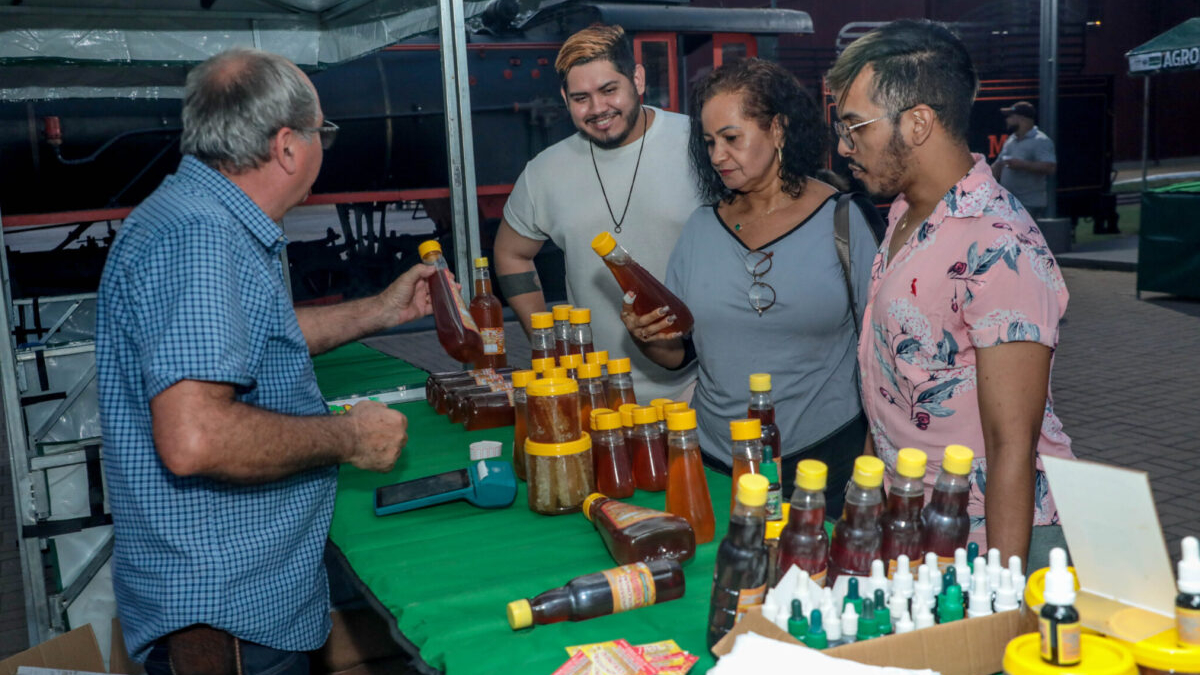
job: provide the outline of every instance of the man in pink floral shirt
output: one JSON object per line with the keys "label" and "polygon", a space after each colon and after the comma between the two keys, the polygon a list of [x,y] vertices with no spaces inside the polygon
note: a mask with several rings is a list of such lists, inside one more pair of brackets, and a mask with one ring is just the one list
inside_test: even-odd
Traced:
{"label": "man in pink floral shirt", "polygon": [[916,447],[930,454],[925,490],[931,490],[945,446],[962,443],[977,453],[970,477],[972,541],[1043,564],[1050,545],[1062,545],[1061,529],[1039,457],[1043,454],[1071,457],[1070,442],[1053,410],[1049,387],[1050,370],[1068,295],[1062,276],[1037,226],[1021,204],[997,183],[982,156],[970,154],[965,138],[978,78],[962,43],[944,27],[927,21],[897,21],[874,30],[847,48],[826,78],[837,99],[838,152],[849,159],[851,170],[874,195],[893,198],[887,234],[875,259],[859,349],[863,399],[871,430],[866,450],[883,458],[891,476],[899,448]]}

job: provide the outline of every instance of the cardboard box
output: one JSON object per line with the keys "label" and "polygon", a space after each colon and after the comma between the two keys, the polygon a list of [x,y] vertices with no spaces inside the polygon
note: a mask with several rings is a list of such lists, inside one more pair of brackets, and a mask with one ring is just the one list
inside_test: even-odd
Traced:
{"label": "cardboard box", "polygon": [[[1023,619],[1018,611],[1014,610],[989,616],[943,624],[901,635],[892,635],[824,650],[825,654],[870,665],[917,669],[929,668],[944,675],[990,675],[1002,671],[1003,654],[1008,642],[1019,635],[1037,630],[1036,620]],[[712,650],[719,657],[730,652],[738,635],[749,632],[793,644],[802,644],[770,621],[766,620],[758,609],[752,609],[743,618]]]}
{"label": "cardboard box", "polygon": [[81,627],[35,646],[0,662],[0,675],[15,675],[20,667],[46,668],[78,672],[105,673],[105,668],[103,658],[94,631],[89,623]]}

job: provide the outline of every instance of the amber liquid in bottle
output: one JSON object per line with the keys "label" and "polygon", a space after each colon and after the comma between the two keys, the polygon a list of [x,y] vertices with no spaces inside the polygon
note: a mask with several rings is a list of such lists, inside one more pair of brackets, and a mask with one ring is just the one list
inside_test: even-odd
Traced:
{"label": "amber liquid in bottle", "polygon": [[683,563],[694,555],[696,542],[691,526],[684,518],[666,512],[635,506],[601,496],[593,499],[587,505],[589,516],[614,560],[621,564],[663,559],[673,559]]}
{"label": "amber liquid in bottle", "polygon": [[883,517],[882,534],[882,559],[891,564],[901,555],[906,555],[910,561],[921,560],[925,552],[922,546],[922,509],[924,505],[924,489],[922,479],[900,476],[891,484]]}
{"label": "amber liquid in bottle", "polygon": [[734,488],[734,493],[731,497],[731,511],[736,503],[736,487],[741,476],[747,474],[761,474],[762,451],[761,446],[761,441],[735,441],[732,453],[732,484]]}
{"label": "amber liquid in bottle", "polygon": [[759,419],[762,425],[762,442],[765,448],[770,448],[770,454],[779,469],[782,463],[781,456],[781,437],[778,427],[775,422],[775,409],[768,396],[767,405],[761,404],[756,408],[755,395],[752,394],[751,401],[747,414],[748,419]]}
{"label": "amber liquid in bottle", "polygon": [[635,488],[630,454],[625,442],[623,428],[592,432],[593,454],[597,491],[609,497],[624,498],[633,496]]}
{"label": "amber liquid in bottle", "polygon": [[[678,562],[670,558],[635,564],[643,566],[646,570],[630,570],[633,565],[576,577],[565,586],[546,591],[529,600],[533,624],[542,625],[566,621],[579,621],[677,599],[684,594],[685,584],[683,572]],[[613,590],[616,586],[633,588],[634,592],[625,597],[618,597]],[[637,579],[639,583],[619,582],[630,577]]]}
{"label": "amber liquid in bottle", "polygon": [[[970,533],[970,522],[967,510],[969,491],[966,477],[943,472],[939,477],[931,496],[930,502],[922,512],[922,548],[926,551],[932,551],[942,558],[953,558],[955,549],[965,546]],[[950,478],[943,482],[944,477]]]}
{"label": "amber liquid in bottle", "polygon": [[828,574],[828,583],[833,583],[841,573],[865,577],[870,574],[872,561],[880,558],[882,547],[882,530],[881,526],[882,502],[879,488],[864,488],[851,480],[845,499],[843,515],[835,525],[831,539]]}
{"label": "amber liquid in bottle", "polygon": [[825,515],[825,502],[823,492],[805,490],[797,486],[793,493],[788,521],[780,535],[779,574],[783,575],[794,565],[808,573],[814,582],[823,585],[828,563],[829,541],[824,525]]}
{"label": "amber liquid in bottle", "polygon": [[579,380],[579,394],[581,409],[581,421],[586,431],[590,433],[592,429],[590,425],[590,414],[593,409],[608,408],[608,404],[604,384],[599,378],[584,378]]}
{"label": "amber liquid in bottle", "polygon": [[633,470],[635,485],[638,489],[655,492],[665,490],[667,486],[668,467],[666,445],[655,424],[635,425],[629,440],[633,463]]}
{"label": "amber liquid in bottle", "polygon": [[483,342],[478,329],[466,308],[461,297],[451,284],[450,272],[440,251],[425,254],[423,261],[436,267],[438,272],[428,278],[436,330],[440,344],[451,357],[460,362],[467,363],[475,362],[483,353]]}
{"label": "amber liquid in bottle", "polygon": [[513,392],[495,392],[494,394],[474,397],[467,400],[465,419],[463,423],[465,430],[470,431],[497,428],[514,424],[514,417]]}
{"label": "amber liquid in bottle", "polygon": [[698,436],[695,429],[668,432],[668,483],[666,491],[666,510],[686,519],[694,531],[696,544],[703,544],[714,540],[715,523],[712,503],[700,451]]}
{"label": "amber liquid in bottle", "polygon": [[469,305],[470,313],[480,331],[483,347],[481,356],[475,362],[477,368],[499,368],[507,365],[502,305],[492,291],[492,285],[487,266],[476,267],[476,277],[474,281],[474,297]]}
{"label": "amber liquid in bottle", "polygon": [[513,452],[513,467],[515,476],[522,481],[526,480],[526,467],[524,445],[528,435],[527,398],[524,388],[514,391],[514,429]]}
{"label": "amber liquid in bottle", "polygon": [[633,305],[635,312],[640,316],[664,306],[670,307],[670,313],[677,317],[672,327],[685,335],[692,330],[694,323],[693,317],[686,305],[663,284],[630,257],[618,246],[614,251],[604,258],[604,262],[624,292],[635,294]]}

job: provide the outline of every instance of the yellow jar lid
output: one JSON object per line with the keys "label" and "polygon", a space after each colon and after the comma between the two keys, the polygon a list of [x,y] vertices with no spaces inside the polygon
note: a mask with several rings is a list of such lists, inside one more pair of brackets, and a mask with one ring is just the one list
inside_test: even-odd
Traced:
{"label": "yellow jar lid", "polygon": [[546,377],[527,384],[527,395],[531,397],[552,396],[557,396],[577,393],[578,387],[577,382],[569,378],[564,378]]}
{"label": "yellow jar lid", "polygon": [[629,357],[622,357],[624,358],[609,359],[607,363],[608,371],[611,374],[629,373],[631,369],[631,363]]}
{"label": "yellow jar lid", "polygon": [[582,432],[580,438],[573,441],[561,443],[540,443],[527,439],[524,448],[527,455],[542,456],[564,456],[578,454],[590,450],[592,446],[590,437],[586,432]]}
{"label": "yellow jar lid", "polygon": [[599,409],[604,412],[596,414],[591,424],[593,430],[604,431],[618,429],[622,427],[621,414],[617,412],[606,409]]}
{"label": "yellow jar lid", "polygon": [[590,309],[586,308],[575,308],[570,310],[569,315],[569,324],[581,324],[590,323],[591,317]]}
{"label": "yellow jar lid", "polygon": [[601,373],[600,365],[595,363],[583,363],[578,366],[576,370],[576,377],[582,379],[590,379],[600,377]]}
{"label": "yellow jar lid", "polygon": [[555,321],[569,321],[569,311],[575,307],[569,304],[560,304],[552,307],[552,316]]}
{"label": "yellow jar lid", "polygon": [[742,419],[729,422],[731,438],[734,441],[743,441],[748,440],[761,439],[761,421],[758,419]]}
{"label": "yellow jar lid", "polygon": [[621,417],[622,423],[625,427],[633,427],[633,411],[638,407],[637,404],[627,403],[619,406],[618,411]]}
{"label": "yellow jar lid", "polygon": [[547,357],[539,359],[533,359],[531,363],[531,369],[538,374],[544,373],[546,369],[551,369],[555,367],[555,361],[554,357]]}
{"label": "yellow jar lid", "polygon": [[901,476],[911,478],[923,478],[926,472],[927,455],[923,451],[912,448],[904,448],[898,451],[896,471]]}
{"label": "yellow jar lid", "polygon": [[1138,675],[1138,670],[1133,657],[1129,650],[1116,641],[1093,635],[1081,635],[1081,660],[1078,665],[1065,667],[1054,666],[1042,660],[1040,650],[1040,636],[1037,632],[1019,636],[1008,643],[1003,660],[1003,670],[1006,675]]}
{"label": "yellow jar lid", "polygon": [[942,468],[948,472],[960,475],[966,475],[970,473],[972,462],[974,458],[974,452],[969,448],[962,445],[950,445],[945,448],[942,464]]}
{"label": "yellow jar lid", "polygon": [[[1181,646],[1178,642],[1178,631],[1173,628],[1135,643],[1112,638],[1117,642],[1129,649],[1136,663],[1143,668],[1169,672],[1195,674],[1200,672],[1200,648]],[[1115,613],[1109,620],[1109,625],[1113,627],[1115,632],[1119,632],[1121,623],[1136,622],[1137,613],[1123,610]],[[1136,626],[1130,627],[1136,630]]]}
{"label": "yellow jar lid", "polygon": [[751,392],[756,392],[771,391],[771,375],[766,373],[754,373],[749,376],[749,386]]}
{"label": "yellow jar lid", "polygon": [[559,357],[559,366],[570,369],[576,368],[583,363],[583,356],[579,354],[570,354]]}
{"label": "yellow jar lid", "polygon": [[668,430],[673,431],[680,431],[693,429],[697,429],[696,414],[695,410],[690,409],[670,411],[666,413],[666,419]]}
{"label": "yellow jar lid", "polygon": [[441,252],[442,248],[439,242],[435,240],[428,240],[421,243],[418,248],[419,257],[423,258],[428,254],[435,251]]}
{"label": "yellow jar lid", "polygon": [[651,406],[635,408],[632,412],[632,419],[635,424],[653,424],[658,422],[658,416],[656,410]]}
{"label": "yellow jar lid", "polygon": [[853,480],[860,486],[866,488],[872,488],[879,487],[882,483],[884,468],[883,462],[879,458],[872,456],[862,455],[857,457],[854,463]]}
{"label": "yellow jar lid", "polygon": [[781,519],[776,521],[767,521],[765,525],[765,529],[764,540],[778,540],[787,523],[790,511],[790,504],[786,502],[781,504]]}
{"label": "yellow jar lid", "polygon": [[596,253],[601,256],[608,255],[616,247],[617,243],[614,237],[606,231],[602,231],[592,239],[591,246]]}
{"label": "yellow jar lid", "polygon": [[523,388],[532,381],[536,379],[537,374],[532,370],[521,370],[512,372],[512,385],[516,388]]}
{"label": "yellow jar lid", "polygon": [[487,257],[479,257],[474,259],[474,268],[484,268],[488,267],[489,261]]}
{"label": "yellow jar lid", "polygon": [[586,354],[585,359],[587,363],[596,363],[602,366],[608,363],[609,357],[607,349],[600,351],[594,351]]}
{"label": "yellow jar lid", "polygon": [[530,316],[531,327],[535,329],[544,329],[553,327],[553,314],[550,312],[533,312]]}
{"label": "yellow jar lid", "polygon": [[818,460],[807,459],[798,462],[796,472],[796,486],[802,489],[810,491],[824,491],[827,485],[828,469],[826,464]]}
{"label": "yellow jar lid", "polygon": [[737,488],[737,500],[746,506],[757,507],[765,504],[769,483],[767,479],[760,474],[744,474],[739,477]]}
{"label": "yellow jar lid", "polygon": [[572,379],[568,371],[568,368],[562,367],[555,367],[544,373],[544,378],[549,379]]}
{"label": "yellow jar lid", "polygon": [[517,630],[531,626],[533,623],[532,609],[527,599],[522,599],[508,603],[507,608],[507,613],[508,621],[513,630]]}

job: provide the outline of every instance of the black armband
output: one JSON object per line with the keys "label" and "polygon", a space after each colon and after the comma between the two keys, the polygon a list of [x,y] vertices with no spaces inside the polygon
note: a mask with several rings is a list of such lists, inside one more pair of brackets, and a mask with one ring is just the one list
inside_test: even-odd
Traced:
{"label": "black armband", "polygon": [[543,291],[536,270],[525,272],[497,276],[496,280],[502,292],[506,298]]}

